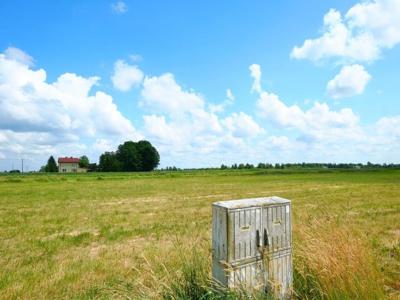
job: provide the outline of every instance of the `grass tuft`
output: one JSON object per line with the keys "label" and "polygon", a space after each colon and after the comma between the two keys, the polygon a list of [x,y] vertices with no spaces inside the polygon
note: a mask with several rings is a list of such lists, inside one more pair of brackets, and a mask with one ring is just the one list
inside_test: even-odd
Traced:
{"label": "grass tuft", "polygon": [[300,225],[297,229],[297,240],[302,241],[296,243],[294,259],[295,270],[294,275],[294,289],[297,296],[301,299],[384,299],[382,274],[374,257],[371,246],[364,235],[337,219],[333,220],[329,219],[308,219],[307,223]]}

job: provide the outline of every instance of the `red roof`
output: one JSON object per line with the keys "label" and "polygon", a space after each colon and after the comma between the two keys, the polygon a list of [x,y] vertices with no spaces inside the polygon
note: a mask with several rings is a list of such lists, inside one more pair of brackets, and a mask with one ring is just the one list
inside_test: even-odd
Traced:
{"label": "red roof", "polygon": [[67,157],[59,157],[58,159],[58,163],[79,163],[80,159],[79,158]]}

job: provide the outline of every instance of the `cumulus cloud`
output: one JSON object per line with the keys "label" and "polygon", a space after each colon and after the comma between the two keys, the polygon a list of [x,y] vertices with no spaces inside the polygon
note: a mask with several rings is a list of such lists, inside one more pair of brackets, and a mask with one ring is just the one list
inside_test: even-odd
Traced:
{"label": "cumulus cloud", "polygon": [[117,14],[122,14],[127,12],[128,10],[128,8],[125,2],[121,1],[117,1],[117,2],[111,4],[111,8],[112,12],[116,13]]}
{"label": "cumulus cloud", "polygon": [[20,49],[18,48],[12,47],[8,47],[4,52],[5,57],[8,59],[17,61],[28,66],[33,66],[34,63],[34,59],[29,55]]}
{"label": "cumulus cloud", "polygon": [[226,92],[226,98],[222,103],[216,104],[211,103],[208,105],[211,112],[215,113],[219,113],[223,112],[226,108],[227,107],[233,104],[235,100],[235,97],[231,90],[232,89],[227,89]]}
{"label": "cumulus cloud", "polygon": [[391,138],[396,141],[400,143],[400,115],[396,115],[398,116],[389,116],[383,117],[376,122],[375,131],[380,135],[384,135]]}
{"label": "cumulus cloud", "polygon": [[229,132],[231,132],[233,136],[240,137],[251,137],[258,136],[265,131],[254,121],[252,117],[242,112],[238,113],[234,113],[223,120],[222,123],[225,125]]}
{"label": "cumulus cloud", "polygon": [[325,138],[329,135],[354,137],[359,131],[358,122],[359,118],[353,112],[350,108],[344,108],[338,111],[332,111],[326,103],[322,103],[316,102],[309,110],[302,110],[299,106],[295,105],[290,106],[281,101],[278,96],[272,93],[262,92],[257,102],[257,107],[261,116],[277,126],[281,128],[297,129],[304,134],[312,136],[316,138]]}
{"label": "cumulus cloud", "polygon": [[328,95],[334,99],[349,97],[362,94],[367,84],[371,78],[371,76],[365,69],[362,65],[356,64],[352,64],[354,65],[343,66],[339,73],[333,79],[329,81],[327,85],[327,89]]}
{"label": "cumulus cloud", "polygon": [[227,89],[226,92],[226,97],[228,101],[233,102],[234,102],[235,98],[231,90],[232,89]]}
{"label": "cumulus cloud", "polygon": [[[139,132],[128,119],[121,114],[110,95],[100,91],[100,77],[85,77],[72,73],[63,73],[53,82],[48,81],[45,70],[32,68],[28,61],[0,53],[0,157],[43,157],[42,164],[49,155],[79,155],[86,154],[96,159],[101,152],[113,150],[123,140],[145,138],[156,145],[161,154],[163,166],[172,165],[187,167],[215,166],[221,163],[248,162],[333,161],[358,160],[360,156],[384,161],[390,158],[395,162],[400,145],[400,116],[385,117],[368,126],[361,126],[357,115],[349,108],[334,110],[327,103],[316,102],[305,109],[298,105],[289,105],[276,94],[262,90],[261,82],[261,66],[254,64],[249,69],[254,81],[252,91],[257,93],[256,107],[259,115],[239,111],[230,113],[224,111],[227,106],[234,103],[235,97],[230,89],[226,89],[225,100],[218,104],[222,109],[214,109],[202,94],[177,82],[173,74],[167,73],[156,76],[141,76],[140,80],[124,82],[127,90],[136,85],[140,85],[139,107],[144,111],[143,124]],[[333,80],[332,89],[348,94],[348,85],[352,86],[356,94],[365,87],[354,86],[346,77],[353,78],[354,74],[343,69]],[[129,73],[134,66],[121,61],[120,67]],[[350,65],[352,71],[366,71],[359,65]]]}
{"label": "cumulus cloud", "polygon": [[367,1],[359,3],[350,8],[344,16],[338,11],[332,8],[324,17],[323,24],[322,36],[314,39],[308,39],[304,41],[303,45],[294,47],[291,53],[291,57],[298,59],[309,59],[315,61],[332,58],[338,58],[347,61],[357,61],[362,62],[369,61],[373,61],[379,58],[382,50],[391,48],[400,42],[400,2],[397,0],[376,0],[374,1]]}
{"label": "cumulus cloud", "polygon": [[[99,82],[100,78],[95,76],[86,78],[72,73],[65,73],[59,76],[55,82],[48,82],[45,69],[34,70],[27,64],[19,59],[15,59],[5,54],[0,54],[0,132],[5,142],[1,146],[8,145],[2,152],[6,151],[10,157],[15,153],[29,153],[37,155],[44,155],[51,153],[55,155],[60,152],[64,154],[74,154],[76,150],[70,153],[63,152],[70,148],[79,149],[78,143],[83,147],[89,144],[92,139],[106,137],[118,140],[123,137],[137,139],[139,135],[129,120],[124,117],[118,109],[111,96],[101,91],[92,92],[93,87]],[[72,148],[67,145],[74,145]]]}
{"label": "cumulus cloud", "polygon": [[362,130],[359,124],[359,117],[349,108],[344,108],[338,111],[334,111],[325,103],[315,102],[311,108],[304,110],[299,105],[287,105],[276,94],[265,91],[260,91],[256,105],[259,115],[273,125],[281,129],[287,129],[294,130],[300,133],[298,140],[302,141],[307,143],[317,141],[357,139],[361,138],[362,134]]}
{"label": "cumulus cloud", "polygon": [[[141,95],[141,106],[152,114],[144,115],[144,134],[154,141],[160,148],[162,155],[166,160],[190,161],[190,165],[199,165],[198,157],[192,153],[207,154],[207,161],[215,160],[217,164],[221,162],[221,157],[232,157],[249,147],[248,141],[262,135],[264,131],[251,116],[241,112],[228,115],[224,118],[220,118],[210,105],[206,105],[206,101],[202,95],[191,89],[184,89],[177,82],[172,74],[168,73],[158,76],[145,78]],[[227,98],[223,104],[234,101],[233,93],[229,89],[225,92]]]}
{"label": "cumulus cloud", "polygon": [[166,73],[160,76],[148,77],[144,78],[143,87],[141,92],[142,100],[142,105],[155,111],[175,114],[179,114],[186,112],[204,108],[205,101],[201,95],[193,91],[184,91],[181,87],[175,80],[174,75],[170,73]]}
{"label": "cumulus cloud", "polygon": [[131,65],[122,60],[117,60],[114,65],[114,72],[111,78],[114,87],[121,91],[127,92],[132,88],[139,85],[142,81],[144,76],[143,72],[135,65]]}
{"label": "cumulus cloud", "polygon": [[250,74],[254,81],[253,82],[252,89],[250,90],[257,92],[261,92],[261,69],[260,65],[256,64],[253,64],[249,66]]}

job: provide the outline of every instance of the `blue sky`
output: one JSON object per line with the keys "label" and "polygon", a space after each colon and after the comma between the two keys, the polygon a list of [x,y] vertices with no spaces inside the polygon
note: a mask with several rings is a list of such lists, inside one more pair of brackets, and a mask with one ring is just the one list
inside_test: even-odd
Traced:
{"label": "blue sky", "polygon": [[0,169],[9,169],[23,157],[28,163],[28,168],[34,169],[45,163],[48,156],[79,156],[85,154],[94,162],[103,151],[112,150],[121,142],[128,139],[147,139],[157,146],[161,154],[161,166],[201,167],[244,162],[389,162],[399,162],[400,132],[399,78],[400,52],[400,2],[393,0],[369,1],[217,1],[35,1],[1,1],[0,6],[0,142]]}

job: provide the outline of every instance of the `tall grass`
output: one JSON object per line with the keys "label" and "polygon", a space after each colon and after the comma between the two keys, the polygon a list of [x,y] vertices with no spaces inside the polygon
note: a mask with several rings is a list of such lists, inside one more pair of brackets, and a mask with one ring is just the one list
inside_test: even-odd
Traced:
{"label": "tall grass", "polygon": [[[385,299],[383,288],[382,275],[377,266],[370,246],[365,237],[361,233],[353,231],[343,224],[327,220],[313,220],[300,225],[296,233],[298,237],[294,245],[294,282],[292,299]],[[141,269],[136,270],[138,276],[133,276],[132,281],[136,284],[122,294],[120,285],[115,285],[110,289],[112,295],[117,295],[122,298],[130,298],[178,300],[192,299],[197,300],[242,299],[273,299],[268,295],[261,295],[240,290],[232,291],[225,289],[212,282],[210,266],[211,258],[209,239],[198,237],[187,240],[179,239],[164,252],[153,253],[148,257],[143,259],[144,264]],[[136,282],[133,278],[141,278]]]}
{"label": "tall grass", "polygon": [[328,218],[322,219],[313,219],[299,225],[296,231],[297,241],[294,254],[294,290],[298,298],[305,299],[384,299],[383,282],[383,275],[380,271],[374,257],[371,246],[364,234],[356,231],[342,221]]}
{"label": "tall grass", "polygon": [[400,215],[400,171],[358,172],[286,174],[265,174],[206,172],[179,173],[173,178],[166,174],[102,174],[98,181],[99,174],[68,176],[29,175],[23,176],[0,176],[0,299],[227,299],[245,299],[257,296],[216,288],[211,281],[211,254],[210,247],[211,203],[215,201],[273,195],[278,195],[293,200],[294,297],[304,299],[375,299],[386,298],[399,299],[400,235],[398,223]]}
{"label": "tall grass", "polygon": [[[296,232],[297,237],[294,246],[294,275],[293,298],[302,299],[384,299],[383,276],[379,269],[367,238],[362,232],[358,232],[337,219],[333,220],[329,219],[310,219],[306,222],[298,225]],[[153,284],[161,284],[161,293],[157,297],[170,300],[197,299],[267,299],[267,295],[250,294],[240,290],[230,291],[215,287],[210,276],[210,262],[209,244],[207,240],[195,239],[195,245],[180,243],[175,245],[168,259],[170,266],[160,263],[164,270],[162,277],[153,276]],[[160,268],[160,264],[151,266],[149,274],[156,274],[155,270]]]}

